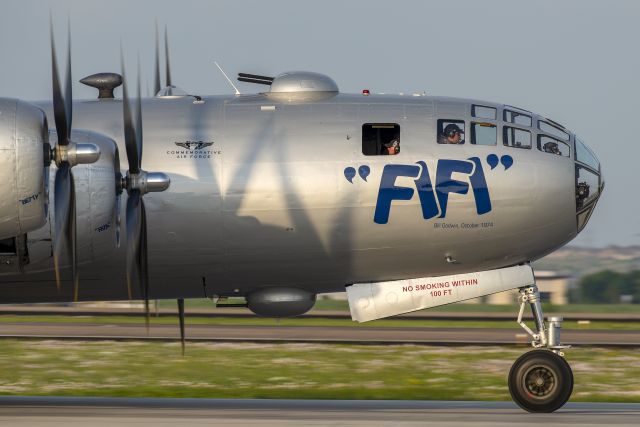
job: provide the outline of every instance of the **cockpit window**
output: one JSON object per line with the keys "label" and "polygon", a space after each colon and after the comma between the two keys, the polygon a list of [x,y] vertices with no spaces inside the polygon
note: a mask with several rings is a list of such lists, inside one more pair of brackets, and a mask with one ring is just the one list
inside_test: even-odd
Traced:
{"label": "cockpit window", "polygon": [[598,175],[585,168],[580,166],[576,166],[576,206],[578,211],[579,211],[597,199],[599,195],[599,179]]}
{"label": "cockpit window", "polygon": [[362,153],[367,156],[380,155],[397,155],[400,151],[400,125],[393,123],[368,123],[362,125]]}
{"label": "cockpit window", "polygon": [[497,137],[497,129],[495,124],[483,122],[475,122],[471,124],[471,144],[478,145],[496,145]]}
{"label": "cockpit window", "polygon": [[544,132],[563,140],[568,141],[570,137],[568,133],[556,126],[549,123],[545,121],[538,121],[538,128]]}
{"label": "cockpit window", "polygon": [[509,147],[531,149],[531,132],[529,131],[513,127],[505,126],[503,129],[503,141],[504,145]]}
{"label": "cockpit window", "polygon": [[496,119],[497,112],[496,108],[479,105],[472,105],[472,116],[478,118],[494,120]]}
{"label": "cockpit window", "polygon": [[578,137],[575,138],[576,142],[576,160],[590,167],[596,171],[599,171],[599,162],[597,158],[591,151]]}
{"label": "cockpit window", "polygon": [[571,151],[569,145],[566,143],[550,137],[545,135],[538,135],[538,149],[546,153],[554,154],[559,156],[570,157],[571,155]]}
{"label": "cockpit window", "polygon": [[528,127],[532,127],[532,120],[531,116],[516,111],[505,109],[504,112],[504,121],[515,124]]}
{"label": "cockpit window", "polygon": [[465,122],[461,120],[456,120],[440,119],[438,122],[438,144],[450,144],[459,145],[465,143]]}

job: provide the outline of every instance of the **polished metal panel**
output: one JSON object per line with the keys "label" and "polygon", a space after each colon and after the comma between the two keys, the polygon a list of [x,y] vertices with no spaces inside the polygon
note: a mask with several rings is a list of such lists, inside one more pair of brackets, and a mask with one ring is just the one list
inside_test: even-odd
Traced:
{"label": "polished metal panel", "polygon": [[[538,259],[576,237],[575,160],[534,149],[509,148],[501,143],[504,105],[481,101],[449,98],[337,94],[328,99],[307,101],[279,101],[263,95],[205,97],[205,104],[194,104],[190,98],[144,100],[145,169],[165,171],[172,183],[164,193],[149,193],[145,198],[149,246],[149,272],[153,286],[151,298],[200,297],[203,293],[203,277],[207,295],[244,295],[264,287],[288,287],[315,293],[343,290],[345,284],[439,276],[502,268]],[[421,198],[415,177],[398,176],[394,184],[413,193],[408,200],[391,200],[386,224],[373,222],[385,176],[392,164],[429,177],[433,185],[451,162],[483,172],[492,209],[479,214],[473,187],[465,193],[448,192],[446,215],[441,217],[443,195],[436,197],[437,216],[425,219]],[[462,120],[470,130],[472,104],[497,108],[498,143],[494,146],[437,144],[436,125],[439,118]],[[82,285],[80,299],[128,299],[124,276],[124,248],[114,249],[111,256],[95,260],[81,273],[92,281]],[[74,105],[74,124],[114,139],[123,152],[122,105],[116,102],[79,102]],[[401,151],[397,156],[365,156],[362,152],[362,125],[366,123],[399,123]],[[64,300],[66,295],[44,290],[39,294],[21,289],[15,277],[1,277],[0,297],[4,300]],[[454,173],[450,178],[470,185],[469,175]],[[50,280],[44,265],[39,265],[43,273],[30,276],[45,281]],[[531,132],[534,140],[543,132],[535,128],[517,125]],[[533,113],[534,123],[541,118]]]}
{"label": "polished metal panel", "polygon": [[47,203],[44,185],[44,145],[47,141],[46,118],[42,110],[34,105],[16,99],[0,98],[0,239],[5,239],[33,231],[43,226],[46,219],[45,215]]}
{"label": "polished metal panel", "polygon": [[[112,255],[115,245],[116,221],[116,212],[117,204],[115,175],[114,162],[117,146],[115,141],[101,134],[91,131],[74,129],[71,133],[71,139],[77,142],[77,146],[84,146],[97,147],[101,154],[95,162],[88,164],[80,164],[73,168],[73,178],[75,187],[76,209],[77,247],[79,263],[88,263]],[[51,168],[51,183],[55,178],[57,167],[52,163]],[[49,221],[55,224],[55,211],[51,209]],[[45,227],[46,232],[40,239],[53,237],[49,232],[49,228]],[[57,137],[56,132],[51,132],[51,141],[55,144]],[[52,191],[50,196],[53,203],[55,201],[56,193]],[[67,267],[68,260],[64,260],[63,266]]]}
{"label": "polished metal panel", "polygon": [[294,288],[272,287],[255,290],[249,293],[246,298],[248,308],[257,315],[268,317],[289,317],[302,315],[311,309],[314,305],[316,301],[316,295],[306,290]]}
{"label": "polished metal panel", "polygon": [[285,92],[289,93],[296,92],[339,92],[338,87],[334,80],[327,76],[319,73],[303,71],[295,71],[281,74],[275,77],[272,82],[270,88],[270,92]]}
{"label": "polished metal panel", "polygon": [[265,95],[270,99],[286,102],[307,101],[307,102],[318,101],[328,99],[338,94],[339,90],[337,84],[329,77],[320,73],[301,71],[296,71],[292,72],[287,72],[276,76],[270,84],[270,89]]}
{"label": "polished metal panel", "polygon": [[97,145],[93,144],[84,144],[78,143],[75,147],[73,154],[76,160],[69,162],[72,163],[90,164],[95,162],[99,159],[100,155],[100,149]]}

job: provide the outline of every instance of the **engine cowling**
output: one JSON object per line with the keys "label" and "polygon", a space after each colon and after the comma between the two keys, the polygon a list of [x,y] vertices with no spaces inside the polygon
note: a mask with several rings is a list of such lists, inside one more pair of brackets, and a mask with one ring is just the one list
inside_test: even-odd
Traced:
{"label": "engine cowling", "polygon": [[[99,147],[101,154],[98,160],[91,164],[80,164],[74,167],[72,172],[76,191],[76,212],[78,263],[82,264],[111,255],[116,250],[117,211],[116,184],[117,174],[120,170],[117,145],[111,138],[95,132],[83,130],[73,130],[71,134],[73,142],[94,144]],[[28,234],[27,242],[29,257],[25,271],[38,271],[49,270],[53,268],[52,254],[53,228],[48,224]],[[49,172],[51,187],[55,181],[56,165],[52,163]],[[55,211],[49,208],[48,219],[50,224],[55,224]],[[50,143],[55,146],[58,138],[53,130],[50,134]],[[55,192],[51,191],[49,195],[51,205],[55,204]],[[69,267],[69,260],[63,259],[62,267]],[[11,270],[0,265],[0,273]]]}
{"label": "engine cowling", "polygon": [[[78,262],[83,263],[107,256],[116,249],[117,215],[117,194],[116,183],[118,174],[120,170],[118,149],[114,140],[102,134],[86,130],[72,130],[71,139],[77,143],[89,143],[98,146],[101,154],[99,159],[95,162],[90,164],[81,164],[74,167],[72,172],[74,177],[76,200],[76,215]],[[56,168],[52,164],[51,169],[51,183],[54,179]],[[55,132],[51,132],[50,138],[53,144],[57,139]],[[50,222],[55,223],[54,212],[50,210]],[[50,198],[54,204],[55,195],[52,191]]]}
{"label": "engine cowling", "polygon": [[48,139],[48,127],[45,113],[38,107],[20,100],[8,98],[0,98],[0,183],[0,240],[23,235],[41,227],[46,223],[47,201],[45,190],[45,168],[44,149]]}

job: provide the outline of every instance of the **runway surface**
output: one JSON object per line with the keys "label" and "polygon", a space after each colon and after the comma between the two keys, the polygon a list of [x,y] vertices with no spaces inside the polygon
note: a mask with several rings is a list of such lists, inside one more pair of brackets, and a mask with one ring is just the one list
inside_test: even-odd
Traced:
{"label": "runway surface", "polygon": [[[303,342],[388,344],[401,343],[426,344],[494,345],[499,344],[528,344],[532,339],[516,326],[512,329],[468,328],[431,328],[413,327],[409,328],[375,327],[269,326],[242,326],[186,325],[186,337],[190,340],[267,342]],[[178,325],[152,325],[148,334],[144,325],[136,324],[49,323],[1,323],[0,328],[0,337],[8,338],[13,337],[95,339],[141,339],[171,340],[179,339]],[[562,340],[564,344],[599,346],[640,346],[640,331],[598,330],[562,330]]]}
{"label": "runway surface", "polygon": [[637,426],[640,418],[640,404],[570,403],[558,412],[551,414],[528,414],[510,402],[401,401],[343,401],[297,400],[172,399],[78,398],[48,397],[0,397],[0,426],[145,426],[206,425],[229,426],[406,426],[460,426],[493,427],[502,425],[537,426],[596,426],[600,425],[627,426]]}

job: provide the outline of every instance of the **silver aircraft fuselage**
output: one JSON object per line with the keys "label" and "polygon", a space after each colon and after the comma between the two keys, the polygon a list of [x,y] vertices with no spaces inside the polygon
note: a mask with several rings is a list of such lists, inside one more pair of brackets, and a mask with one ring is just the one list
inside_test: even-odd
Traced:
{"label": "silver aircraft fuselage", "polygon": [[[311,102],[279,102],[262,95],[203,97],[204,103],[194,103],[192,98],[143,100],[144,170],[163,171],[172,178],[168,191],[146,195],[151,298],[197,297],[207,295],[243,295],[259,287],[278,286],[301,288],[315,293],[342,291],[346,284],[444,275],[500,268],[538,259],[575,238],[592,211],[578,215],[576,203],[576,135],[569,133],[570,157],[556,155],[537,149],[540,116],[533,114],[531,127],[505,123],[505,105],[450,98],[339,94],[328,99]],[[90,209],[80,198],[77,208],[80,273],[79,300],[105,300],[128,299],[124,258],[125,246],[95,249],[88,234],[97,232]],[[26,238],[34,261],[20,274],[0,269],[0,301],[13,302],[68,300],[72,286],[69,281],[58,294],[51,269],[49,221],[43,229]],[[122,169],[127,168],[123,138],[122,104],[120,100],[93,100],[74,103],[73,129],[88,129],[115,139],[119,147]],[[400,125],[401,151],[395,156],[362,154],[363,124],[390,123]],[[460,145],[438,145],[437,119],[464,120],[467,143]],[[503,126],[518,126],[532,134],[531,150],[503,145]],[[489,121],[497,127],[496,145],[471,145],[472,123]],[[495,120],[473,118],[472,105],[492,106],[497,112]],[[90,185],[80,182],[76,191],[92,193]],[[41,106],[53,124],[50,102]],[[596,167],[597,187],[591,193],[599,193],[603,185]],[[473,181],[484,178],[485,191]],[[454,168],[469,165],[468,174]]]}

